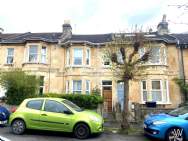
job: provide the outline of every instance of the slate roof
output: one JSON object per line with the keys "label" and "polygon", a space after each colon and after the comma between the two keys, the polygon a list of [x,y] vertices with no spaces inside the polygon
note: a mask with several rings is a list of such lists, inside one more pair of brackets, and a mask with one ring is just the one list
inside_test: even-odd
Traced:
{"label": "slate roof", "polygon": [[[57,42],[61,39],[62,33],[60,32],[42,33],[32,33],[29,32],[25,33],[20,33],[4,34],[0,34],[0,43],[4,44],[17,43],[24,43],[27,41],[43,41],[51,43],[59,43]],[[84,35],[79,35],[73,34],[71,38],[64,41],[64,43],[69,42],[86,42],[94,44],[101,44],[106,42],[110,42],[112,39],[114,34],[110,33],[108,34],[102,34]],[[188,34],[175,34],[163,35],[159,35],[155,32],[149,34],[145,34],[146,38],[151,39],[149,40],[163,41],[167,43],[177,43],[177,40],[179,40],[179,44],[181,44],[188,45]],[[129,36],[132,35],[128,33],[127,35]]]}
{"label": "slate roof", "polygon": [[184,34],[172,34],[172,36],[179,40],[180,47],[181,46],[187,48],[188,48],[188,33]]}

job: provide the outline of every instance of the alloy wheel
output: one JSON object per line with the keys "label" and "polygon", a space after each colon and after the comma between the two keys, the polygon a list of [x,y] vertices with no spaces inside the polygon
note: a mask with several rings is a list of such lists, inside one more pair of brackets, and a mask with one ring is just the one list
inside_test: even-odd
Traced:
{"label": "alloy wheel", "polygon": [[172,128],[174,129],[170,129],[167,136],[168,141],[184,141],[184,133],[183,129],[179,128]]}
{"label": "alloy wheel", "polygon": [[85,139],[88,138],[88,137],[90,133],[90,131],[87,125],[82,123],[80,124],[79,124],[75,127],[74,134],[76,137],[77,138],[81,139]]}
{"label": "alloy wheel", "polygon": [[23,120],[15,120],[12,124],[12,129],[13,133],[19,135],[24,133],[25,129],[25,124]]}

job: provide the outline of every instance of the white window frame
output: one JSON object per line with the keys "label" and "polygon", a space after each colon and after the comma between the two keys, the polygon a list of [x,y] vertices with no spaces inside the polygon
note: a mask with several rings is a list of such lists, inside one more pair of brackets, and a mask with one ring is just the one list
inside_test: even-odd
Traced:
{"label": "white window frame", "polygon": [[[91,66],[90,65],[91,51],[90,48],[88,48],[87,47],[86,52],[85,61],[86,59],[85,63],[87,66]],[[90,64],[87,64],[87,60],[89,60],[88,63]]]}
{"label": "white window frame", "polygon": [[[14,62],[14,50],[16,49],[12,48],[7,48],[7,53],[6,60],[6,64],[13,64]],[[11,55],[9,55],[9,49],[13,50],[13,54]],[[12,62],[10,63],[8,62],[8,58],[12,58]]]}
{"label": "white window frame", "polygon": [[[141,80],[140,82],[141,86],[140,84],[141,96],[141,103],[145,103],[146,101],[144,101],[143,96],[143,88],[142,81],[146,81],[147,98],[147,102],[148,101],[152,101],[153,97],[152,92],[152,81],[160,81],[160,90],[159,90],[161,93],[162,100],[160,101],[156,101],[158,105],[159,104],[170,104],[169,91],[169,84],[167,79],[154,79],[150,80]],[[166,89],[164,88],[165,82],[166,80]],[[148,83],[150,84],[150,88],[148,90]],[[166,100],[165,102],[165,98],[166,96]],[[166,94],[165,92],[166,90]]]}
{"label": "white window frame", "polygon": [[[73,66],[82,66],[83,64],[83,48],[73,48]],[[82,57],[81,62],[82,60],[81,64],[75,64],[75,50],[77,49],[81,50],[82,54]]]}
{"label": "white window frame", "polygon": [[[42,46],[41,49],[41,63],[46,64],[47,62],[47,47],[46,46]],[[45,53],[42,52],[43,48],[45,48]],[[42,57],[43,59],[43,56],[45,59],[44,63]]]}
{"label": "white window frame", "polygon": [[[163,102],[163,89],[162,80],[161,80],[153,79],[155,80],[151,80],[151,92],[150,90],[152,99],[153,101],[153,97],[152,92],[160,92],[161,96],[161,101],[155,101],[158,102]],[[156,89],[152,89],[152,82],[155,81],[159,81],[160,83],[160,90]]]}
{"label": "white window frame", "polygon": [[[82,87],[83,81],[81,80],[72,80],[72,93],[75,94],[82,94]],[[74,81],[81,81],[81,90],[77,90],[79,89],[75,90],[74,89]],[[81,93],[76,93],[79,92]],[[76,91],[76,92],[75,92],[75,91]]]}
{"label": "white window frame", "polygon": [[69,66],[70,64],[70,48],[67,48],[66,51],[66,66]]}
{"label": "white window frame", "polygon": [[[160,62],[152,62],[153,60],[153,56],[151,53],[151,56],[149,60],[149,64],[157,65],[161,65],[161,47],[154,47],[151,49],[159,49],[159,54],[154,53],[155,56],[156,54],[158,58],[159,56],[159,60],[158,61]],[[151,52],[152,53],[152,50]]]}
{"label": "white window frame", "polygon": [[[144,102],[148,101],[149,99],[148,91],[147,88],[147,81],[145,80],[141,80],[141,87],[142,99],[141,97],[142,101],[143,102]],[[147,93],[146,101],[144,99],[144,92],[145,90]],[[143,82],[145,82],[146,84],[146,89],[144,90],[143,88]]]}
{"label": "white window frame", "polygon": [[167,65],[167,48],[163,48],[163,57],[164,65]]}
{"label": "white window frame", "polygon": [[[90,94],[90,80],[86,80],[85,83],[85,94]],[[87,82],[88,84],[88,90],[87,87]]]}
{"label": "white window frame", "polygon": [[[38,63],[38,53],[39,55],[38,51],[39,45],[38,45],[32,44],[34,45],[29,45],[28,50],[28,58],[27,62],[32,63]],[[30,48],[32,47],[36,47],[37,49],[37,53],[34,53],[34,56],[35,54],[37,58],[35,59],[37,60],[31,61],[30,60],[29,56],[30,58]]]}

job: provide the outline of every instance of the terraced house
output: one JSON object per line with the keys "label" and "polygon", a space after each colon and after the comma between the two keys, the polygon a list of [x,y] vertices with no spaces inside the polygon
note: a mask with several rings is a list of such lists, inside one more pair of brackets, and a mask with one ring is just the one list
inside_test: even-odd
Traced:
{"label": "terraced house", "polygon": [[[100,89],[101,93],[105,100],[106,111],[112,111],[117,103],[122,103],[123,99],[123,82],[114,77],[110,67],[110,61],[104,57],[103,47],[105,49],[105,44],[113,40],[116,34],[77,35],[72,33],[72,28],[69,22],[64,22],[62,32],[42,33],[0,33],[0,70],[6,70],[12,68],[20,68],[25,71],[39,76],[42,81],[40,88],[41,93],[53,92],[54,93],[61,93],[90,94],[92,90],[96,88]],[[164,16],[163,19],[158,25],[156,32],[151,32],[144,35],[152,42],[152,57],[149,62],[145,64],[146,66],[145,74],[140,80],[132,80],[130,90],[130,102],[135,102],[143,104],[147,101],[156,101],[157,103],[166,107],[173,107],[178,105],[182,100],[182,96],[178,87],[172,79],[176,77],[179,77],[185,80],[188,78],[188,34],[168,34],[168,24]],[[139,50],[140,54],[142,54],[143,50]],[[1,89],[1,95],[5,92]]]}

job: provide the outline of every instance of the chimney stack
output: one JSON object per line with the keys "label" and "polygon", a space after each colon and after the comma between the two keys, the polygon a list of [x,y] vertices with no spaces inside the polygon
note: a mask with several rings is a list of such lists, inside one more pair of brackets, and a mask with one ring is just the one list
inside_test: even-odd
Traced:
{"label": "chimney stack", "polygon": [[4,29],[0,27],[0,34],[4,32]]}
{"label": "chimney stack", "polygon": [[72,28],[70,22],[70,20],[65,20],[63,25],[62,26],[63,29],[62,34],[62,40],[69,39],[72,37]]}
{"label": "chimney stack", "polygon": [[168,26],[168,22],[166,20],[166,15],[164,14],[161,22],[158,24],[157,29],[157,33],[160,35],[168,34],[169,33]]}

